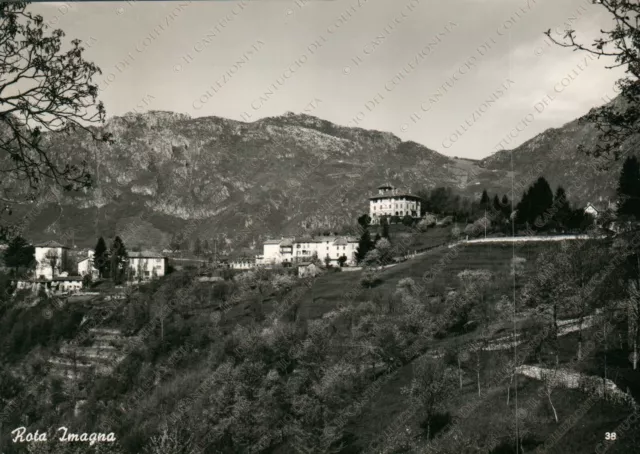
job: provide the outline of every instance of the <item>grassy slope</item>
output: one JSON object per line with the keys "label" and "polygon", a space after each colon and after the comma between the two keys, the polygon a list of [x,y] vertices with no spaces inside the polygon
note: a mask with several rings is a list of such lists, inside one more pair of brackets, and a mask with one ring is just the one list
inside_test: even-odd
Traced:
{"label": "grassy slope", "polygon": [[[449,248],[445,246],[428,251],[423,255],[399,264],[381,272],[380,276],[382,283],[371,291],[361,289],[359,285],[360,272],[348,272],[327,274],[317,278],[313,286],[303,297],[302,314],[308,318],[320,317],[325,313],[335,309],[337,301],[342,300],[349,291],[358,290],[357,301],[365,301],[370,298],[374,292],[381,292],[383,296],[392,296],[398,282],[404,278],[409,277],[420,283],[424,274],[432,271],[442,263],[442,269],[434,278],[433,289],[439,289],[457,286],[457,274],[466,269],[488,269],[496,275],[497,290],[500,295],[512,295],[513,283],[510,276],[511,260],[514,255],[525,258],[525,275],[534,269],[536,256],[547,247],[560,247],[556,244],[540,243],[529,243],[512,245],[486,244],[470,244]],[[434,229],[431,237],[426,235],[422,238],[425,243],[430,239],[434,243],[440,241],[440,229]],[[523,285],[523,281],[516,281],[516,291]]]}
{"label": "grassy slope", "polygon": [[[512,296],[513,284],[510,275],[510,262],[513,255],[525,258],[525,276],[531,276],[535,271],[535,258],[543,250],[560,246],[553,243],[530,243],[513,245],[474,244],[460,246],[458,254],[447,261],[435,281],[439,286],[456,287],[456,274],[465,269],[489,269],[498,277],[498,293]],[[407,365],[365,406],[361,415],[346,429],[356,436],[354,447],[365,448],[369,442],[384,431],[386,427],[408,407],[400,391],[401,387],[408,385],[412,377],[412,366]],[[556,446],[559,452],[576,453],[591,452],[597,443],[604,440],[604,433],[615,429],[629,414],[628,408],[617,405],[599,402],[568,430]],[[336,308],[335,302],[344,299],[346,293],[358,288],[359,272],[327,274],[318,278],[305,297],[300,314],[306,318],[316,318]],[[507,382],[495,387],[486,402],[469,418],[462,423],[460,430],[486,434],[493,430],[505,436],[513,419],[513,388],[510,407],[506,407]],[[382,284],[374,289],[386,295],[392,294],[399,279],[410,277],[419,282],[423,274],[441,261],[452,249],[442,247],[381,272]],[[525,423],[533,444],[540,444],[554,434],[558,426],[552,419],[552,413],[546,400],[541,400]],[[621,367],[616,382],[624,391],[628,385],[637,400],[640,396],[640,373],[630,370],[625,351],[608,351],[610,368]],[[585,399],[585,394],[575,390],[555,390],[552,395],[554,404],[559,413],[560,423],[569,418]],[[455,414],[458,408],[477,397],[477,392],[474,371],[466,371],[463,389],[447,405],[449,413]],[[561,363],[569,363],[577,350],[577,332],[561,338]],[[577,369],[586,373],[600,374],[603,351],[599,348],[594,354],[578,364]],[[541,383],[520,376],[518,390],[521,403],[536,395]],[[609,452],[629,452],[629,438],[620,440]],[[372,292],[364,290],[356,299],[364,301],[371,297]],[[503,353],[486,354],[484,361],[491,362]],[[414,434],[420,430],[415,421],[411,425]],[[446,338],[437,344],[443,345],[452,338]],[[524,284],[516,281],[516,290]],[[472,339],[475,333],[471,333],[464,338]],[[507,449],[495,452],[512,452]],[[615,371],[609,376],[614,379]]]}

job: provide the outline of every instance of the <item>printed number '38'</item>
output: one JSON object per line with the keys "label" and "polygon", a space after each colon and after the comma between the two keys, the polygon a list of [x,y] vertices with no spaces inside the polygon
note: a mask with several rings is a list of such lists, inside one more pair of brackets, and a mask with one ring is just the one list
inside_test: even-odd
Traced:
{"label": "printed number '38'", "polygon": [[616,440],[616,433],[614,432],[606,432],[605,435],[605,440],[612,440],[610,441]]}

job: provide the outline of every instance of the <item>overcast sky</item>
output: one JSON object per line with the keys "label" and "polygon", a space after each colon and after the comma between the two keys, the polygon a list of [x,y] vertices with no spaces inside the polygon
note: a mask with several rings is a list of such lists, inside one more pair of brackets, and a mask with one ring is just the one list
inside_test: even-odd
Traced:
{"label": "overcast sky", "polygon": [[612,61],[584,59],[587,55],[547,44],[543,31],[552,28],[561,33],[570,22],[584,41],[591,42],[600,28],[611,26],[610,18],[590,0],[346,0],[324,1],[296,0],[247,0],[243,1],[107,2],[62,2],[33,4],[29,6],[55,28],[63,28],[67,39],[80,38],[87,44],[86,58],[103,68],[99,83],[109,117],[132,111],[165,110],[189,114],[193,117],[213,115],[247,121],[291,112],[306,113],[340,124],[392,132],[404,140],[413,140],[449,156],[482,158],[503,147],[511,149],[548,128],[559,127],[615,95],[613,85],[623,72],[604,69]]}

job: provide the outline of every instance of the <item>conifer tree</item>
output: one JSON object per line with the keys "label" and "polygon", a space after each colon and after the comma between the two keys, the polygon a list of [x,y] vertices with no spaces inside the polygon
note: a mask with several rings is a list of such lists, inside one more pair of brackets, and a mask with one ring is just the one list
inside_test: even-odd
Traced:
{"label": "conifer tree", "polygon": [[504,215],[508,218],[511,214],[512,206],[511,208],[511,203],[507,195],[505,193],[502,198],[500,203],[501,203],[502,210]]}
{"label": "conifer tree", "polygon": [[389,239],[389,223],[387,219],[385,218],[381,219],[382,231],[381,237],[384,238]]}
{"label": "conifer tree", "polygon": [[489,210],[490,208],[490,198],[485,188],[482,193],[480,201],[480,205],[483,210]]}
{"label": "conifer tree", "polygon": [[193,254],[196,256],[200,256],[202,253],[202,246],[201,241],[199,237],[196,237],[193,247]]}
{"label": "conifer tree", "polygon": [[128,255],[124,244],[120,237],[116,235],[111,249],[110,262],[111,277],[114,283],[121,284],[125,275],[127,259]]}
{"label": "conifer tree", "polygon": [[556,191],[553,204],[555,213],[554,214],[554,218],[556,226],[562,230],[563,230],[569,227],[570,220],[572,216],[572,210],[570,205],[567,199],[565,191],[563,187],[559,186]]}
{"label": "conifer tree", "polygon": [[18,235],[12,239],[4,253],[4,260],[7,267],[13,268],[16,276],[17,276],[20,267],[28,268],[35,264],[35,250],[34,246],[28,244],[28,243],[25,239]]}
{"label": "conifer tree", "polygon": [[100,237],[96,245],[94,252],[94,267],[99,271],[99,275],[101,278],[105,278],[109,276],[109,271],[110,267],[109,256],[106,244],[104,238]]}
{"label": "conifer tree", "polygon": [[[520,225],[528,224],[530,228],[537,230],[541,230],[547,227],[544,220],[550,216],[551,211],[553,204],[553,193],[548,183],[544,177],[539,177],[536,181],[524,194],[517,207],[516,223]],[[540,224],[537,227],[536,223]]]}
{"label": "conifer tree", "polygon": [[494,212],[498,213],[502,213],[502,207],[498,195],[496,194],[493,199],[492,208]]}
{"label": "conifer tree", "polygon": [[367,228],[363,232],[359,241],[358,247],[356,251],[356,259],[358,263],[362,262],[369,251],[373,249],[374,245],[369,232]]}

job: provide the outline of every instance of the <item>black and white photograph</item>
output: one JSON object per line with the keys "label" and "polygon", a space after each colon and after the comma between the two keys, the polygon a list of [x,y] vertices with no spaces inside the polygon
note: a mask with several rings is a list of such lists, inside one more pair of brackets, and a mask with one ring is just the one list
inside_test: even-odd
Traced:
{"label": "black and white photograph", "polygon": [[640,0],[239,0],[1,1],[0,6],[0,454],[634,454],[640,449]]}

